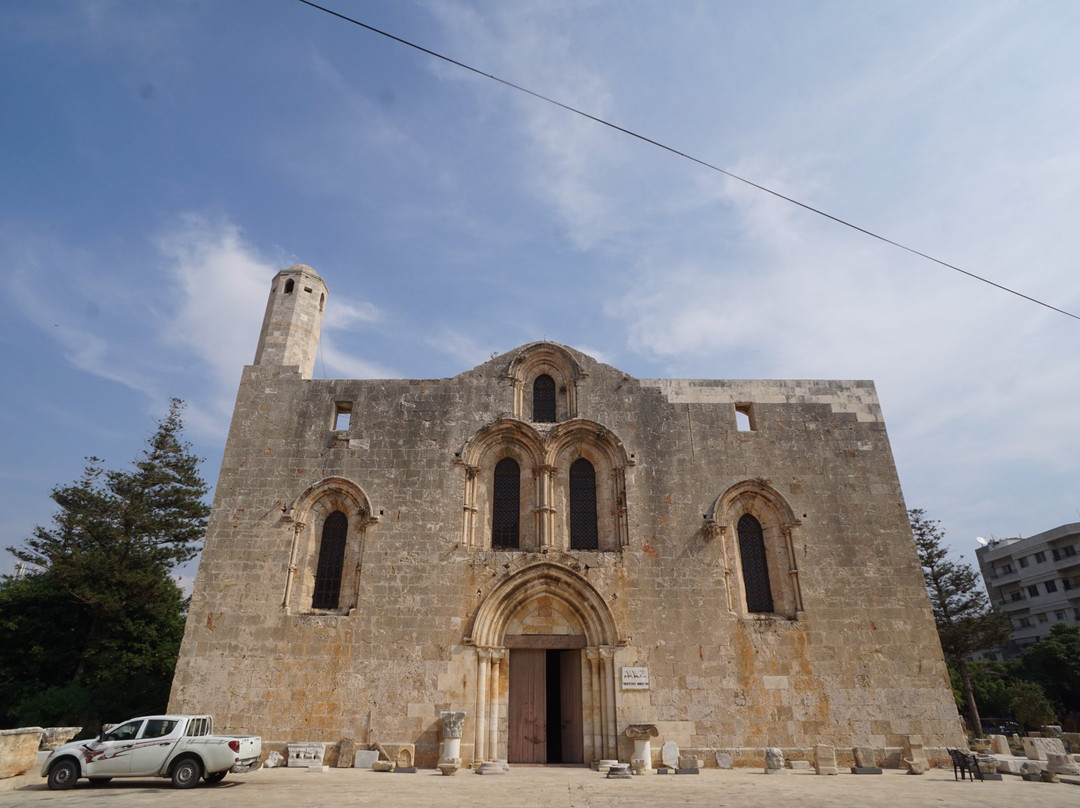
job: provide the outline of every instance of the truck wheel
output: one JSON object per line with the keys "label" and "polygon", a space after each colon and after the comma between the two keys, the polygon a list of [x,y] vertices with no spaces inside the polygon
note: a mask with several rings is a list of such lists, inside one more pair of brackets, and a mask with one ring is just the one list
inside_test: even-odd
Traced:
{"label": "truck wheel", "polygon": [[205,775],[204,779],[207,783],[212,784],[219,782],[224,779],[227,773],[227,770],[223,770],[215,773]]}
{"label": "truck wheel", "polygon": [[79,776],[79,768],[77,764],[74,760],[65,758],[58,761],[51,767],[47,781],[48,788],[51,790],[65,790],[73,788]]}
{"label": "truck wheel", "polygon": [[172,784],[175,788],[182,789],[191,788],[196,786],[202,774],[200,763],[196,760],[191,758],[184,758],[173,765],[171,772],[171,780]]}

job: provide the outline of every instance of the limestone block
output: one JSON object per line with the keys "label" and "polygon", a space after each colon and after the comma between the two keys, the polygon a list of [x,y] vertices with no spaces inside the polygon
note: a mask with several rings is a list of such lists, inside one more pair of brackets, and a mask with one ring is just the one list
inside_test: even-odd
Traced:
{"label": "limestone block", "polygon": [[606,774],[607,779],[631,779],[632,775],[629,764],[623,763],[616,763],[611,766]]}
{"label": "limestone block", "polygon": [[1029,760],[1047,760],[1047,753],[1065,754],[1063,742],[1058,738],[1028,737],[1022,738],[1025,755]]}
{"label": "limestone block", "polygon": [[389,760],[393,761],[398,769],[403,768],[411,768],[414,766],[415,754],[415,744],[411,743],[389,743],[379,745],[379,750],[384,753]]}
{"label": "limestone block", "polygon": [[476,774],[485,775],[500,775],[505,774],[507,770],[498,762],[493,760],[489,760],[483,762],[476,770]]}
{"label": "limestone block", "polygon": [[809,771],[811,767],[811,762],[804,760],[789,760],[788,764],[792,770],[800,770]]}
{"label": "limestone block", "polygon": [[991,752],[996,755],[1011,755],[1012,753],[1006,736],[1002,735],[990,735],[991,748]]}
{"label": "limestone block", "polygon": [[368,769],[372,768],[373,764],[377,762],[379,758],[379,754],[377,750],[355,750],[353,758],[353,764],[354,768]]}
{"label": "limestone block", "polygon": [[25,727],[16,729],[0,730],[0,778],[6,778],[16,776],[27,772],[35,765],[39,744],[44,730],[40,727]]}
{"label": "limestone block", "polygon": [[1080,775],[1080,767],[1072,759],[1071,755],[1047,752],[1047,771],[1057,774],[1069,775],[1071,776]]}
{"label": "limestone block", "polygon": [[376,772],[393,772],[396,764],[392,761],[380,760],[376,760],[372,765],[372,770]]}
{"label": "limestone block", "polygon": [[275,768],[283,766],[285,763],[285,759],[281,754],[276,751],[270,751],[268,754],[266,759],[262,765],[266,768]]}
{"label": "limestone block", "polygon": [[838,770],[835,746],[823,744],[814,745],[814,766],[815,770],[818,775],[838,775]]}
{"label": "limestone block", "polygon": [[717,768],[722,769],[732,769],[734,764],[733,756],[729,753],[719,751],[715,753],[715,757]]}
{"label": "limestone block", "polygon": [[50,727],[44,729],[40,742],[39,751],[52,751],[69,741],[82,731],[82,727]]}
{"label": "limestone block", "polygon": [[354,740],[350,738],[343,738],[338,745],[337,768],[348,768],[354,766],[355,746]]}
{"label": "limestone block", "polygon": [[765,770],[765,774],[781,774],[786,772],[783,753],[780,748],[770,747],[765,749],[765,757],[766,761]]}
{"label": "limestone block", "polygon": [[670,768],[677,768],[679,761],[679,746],[673,741],[666,741],[661,748],[661,758],[664,765]]}
{"label": "limestone block", "polygon": [[902,755],[903,760],[910,774],[921,775],[929,769],[929,762],[927,758],[921,735],[908,735],[905,739]]}
{"label": "limestone block", "polygon": [[309,742],[297,743],[287,743],[288,755],[287,767],[294,767],[323,766],[326,744]]}

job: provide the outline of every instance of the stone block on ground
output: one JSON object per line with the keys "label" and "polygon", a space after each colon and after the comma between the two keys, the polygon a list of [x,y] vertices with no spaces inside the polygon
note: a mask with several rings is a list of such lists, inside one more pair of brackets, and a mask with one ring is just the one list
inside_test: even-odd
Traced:
{"label": "stone block on ground", "polygon": [[263,764],[264,767],[269,768],[277,768],[285,765],[285,759],[281,754],[276,751],[271,750],[268,754],[266,759]]}
{"label": "stone block on ground", "polygon": [[288,754],[287,767],[298,767],[323,766],[326,744],[309,742],[296,743],[290,742],[287,746]]}
{"label": "stone block on ground", "polygon": [[991,752],[996,755],[1011,755],[1012,753],[1006,735],[990,735],[991,748]]}
{"label": "stone block on ground", "polygon": [[355,750],[353,758],[353,768],[370,769],[379,758],[379,752],[376,750]]}
{"label": "stone block on ground", "polygon": [[69,741],[82,731],[82,727],[49,727],[44,729],[39,745],[39,751],[52,751]]}
{"label": "stone block on ground", "polygon": [[765,768],[764,770],[766,774],[781,774],[786,773],[784,757],[782,749],[774,747],[770,747],[765,749]]}
{"label": "stone block on ground", "polygon": [[919,775],[924,774],[929,768],[929,761],[927,757],[921,735],[907,735],[905,739],[902,751],[902,759],[910,774]]}
{"label": "stone block on ground", "polygon": [[0,730],[0,779],[21,775],[34,767],[41,738],[44,731],[42,727],[25,727],[13,729]]}
{"label": "stone block on ground", "polygon": [[355,744],[354,740],[350,738],[343,738],[338,745],[336,763],[336,768],[349,768],[354,766]]}
{"label": "stone block on ground", "polygon": [[723,752],[716,752],[715,757],[717,768],[722,769],[732,769],[734,764],[733,756],[729,753]]}
{"label": "stone block on ground", "polygon": [[1066,754],[1062,740],[1058,738],[1028,737],[1024,737],[1022,740],[1025,756],[1031,760],[1047,760],[1047,753]]}
{"label": "stone block on ground", "polygon": [[834,746],[825,744],[819,744],[814,746],[814,766],[815,770],[818,775],[838,775],[838,769],[835,748]]}
{"label": "stone block on ground", "polygon": [[661,748],[661,758],[664,765],[670,768],[677,768],[679,760],[679,746],[673,741],[666,741]]}

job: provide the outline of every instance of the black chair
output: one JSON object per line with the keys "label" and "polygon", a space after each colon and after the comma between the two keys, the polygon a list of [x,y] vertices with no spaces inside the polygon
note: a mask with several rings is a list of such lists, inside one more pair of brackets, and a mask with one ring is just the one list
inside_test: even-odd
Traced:
{"label": "black chair", "polygon": [[952,760],[954,772],[954,780],[964,781],[966,775],[972,783],[977,776],[980,781],[984,779],[979,765],[977,756],[972,753],[961,752],[960,750],[949,748],[947,750]]}

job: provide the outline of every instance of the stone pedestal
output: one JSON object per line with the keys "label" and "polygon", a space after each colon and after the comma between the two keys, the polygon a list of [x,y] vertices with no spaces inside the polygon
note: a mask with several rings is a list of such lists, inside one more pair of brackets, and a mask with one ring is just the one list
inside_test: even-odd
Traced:
{"label": "stone pedestal", "polygon": [[440,713],[443,738],[443,746],[437,766],[442,774],[446,776],[454,775],[461,767],[460,746],[466,715],[465,711],[445,711]]}
{"label": "stone pedestal", "polygon": [[621,763],[616,763],[611,765],[606,775],[607,779],[630,779],[632,775],[629,764]]}
{"label": "stone pedestal", "polygon": [[499,761],[489,760],[483,762],[476,770],[476,774],[489,775],[494,774],[501,775],[506,773],[507,770]]}
{"label": "stone pedestal", "polygon": [[658,728],[652,724],[630,724],[625,731],[625,735],[634,741],[634,750],[631,760],[631,768],[634,774],[652,774],[656,772],[652,767],[652,756],[650,739],[658,736]]}
{"label": "stone pedestal", "polygon": [[838,775],[838,770],[835,750],[834,746],[822,744],[814,745],[814,766],[815,770],[818,775]]}

